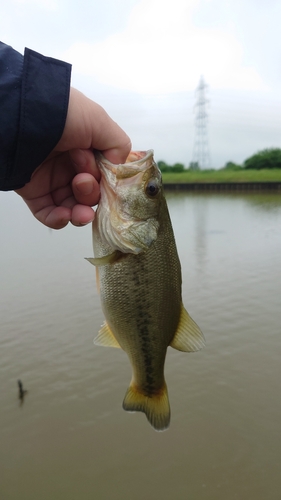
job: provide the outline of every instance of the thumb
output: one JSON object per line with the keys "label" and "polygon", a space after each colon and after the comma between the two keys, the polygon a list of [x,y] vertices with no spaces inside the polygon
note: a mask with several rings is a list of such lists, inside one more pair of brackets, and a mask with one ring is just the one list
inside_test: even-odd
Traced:
{"label": "thumb", "polygon": [[69,102],[68,111],[64,130],[61,138],[55,150],[65,151],[73,149],[96,149],[102,151],[105,156],[111,161],[115,163],[124,163],[131,149],[131,142],[129,138],[119,125],[115,122],[111,118],[102,107],[75,89],[71,88]]}

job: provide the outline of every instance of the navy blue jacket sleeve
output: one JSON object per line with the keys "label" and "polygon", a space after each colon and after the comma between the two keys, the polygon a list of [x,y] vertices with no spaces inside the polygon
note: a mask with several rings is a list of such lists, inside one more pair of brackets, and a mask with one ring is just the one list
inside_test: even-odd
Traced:
{"label": "navy blue jacket sleeve", "polygon": [[61,137],[64,128],[68,107],[71,71],[71,66],[66,63],[40,54],[26,48],[23,56],[12,48],[0,42],[0,190],[13,190],[24,186],[30,179],[33,172],[55,147]]}

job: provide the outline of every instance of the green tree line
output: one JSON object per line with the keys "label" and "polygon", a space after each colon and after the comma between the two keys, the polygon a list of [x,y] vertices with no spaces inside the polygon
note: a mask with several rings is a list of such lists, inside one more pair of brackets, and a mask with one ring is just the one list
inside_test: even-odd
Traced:
{"label": "green tree line", "polygon": [[[269,148],[258,152],[246,159],[242,165],[238,165],[231,161],[227,162],[225,166],[221,169],[232,170],[241,170],[245,169],[247,170],[254,169],[252,170],[271,169],[281,169],[281,149],[277,148]],[[163,172],[182,172],[188,170],[200,170],[200,165],[195,162],[191,162],[188,169],[185,169],[184,164],[180,163],[176,163],[173,165],[169,165],[162,160],[158,162],[159,169]]]}
{"label": "green tree line", "polygon": [[161,160],[162,161],[158,161],[158,166],[162,173],[163,172],[182,172],[186,169],[185,168],[184,164],[178,163],[173,164],[175,165],[169,165],[165,163],[165,162]]}

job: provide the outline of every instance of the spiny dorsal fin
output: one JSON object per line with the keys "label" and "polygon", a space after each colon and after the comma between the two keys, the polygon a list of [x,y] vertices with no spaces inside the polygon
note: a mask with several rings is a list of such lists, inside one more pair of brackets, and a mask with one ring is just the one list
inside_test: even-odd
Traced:
{"label": "spiny dorsal fin", "polygon": [[101,346],[107,346],[111,347],[120,348],[120,346],[110,329],[107,323],[105,321],[101,329],[100,329],[98,334],[94,341],[95,344]]}
{"label": "spiny dorsal fin", "polygon": [[180,319],[178,327],[175,335],[170,345],[172,347],[180,351],[190,352],[194,352],[199,350],[205,346],[205,340],[203,334],[198,326],[189,315],[182,304]]}

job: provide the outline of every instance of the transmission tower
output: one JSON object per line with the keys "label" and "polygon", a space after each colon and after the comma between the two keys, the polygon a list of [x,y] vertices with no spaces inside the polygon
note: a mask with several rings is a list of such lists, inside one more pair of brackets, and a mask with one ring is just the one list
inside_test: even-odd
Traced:
{"label": "transmission tower", "polygon": [[208,101],[206,98],[206,92],[207,86],[204,80],[203,75],[200,78],[199,84],[196,90],[196,102],[195,106],[196,110],[195,123],[195,134],[193,151],[192,164],[193,168],[198,168],[205,169],[210,167],[210,158],[208,142],[207,125],[207,120],[208,116],[206,110]]}

